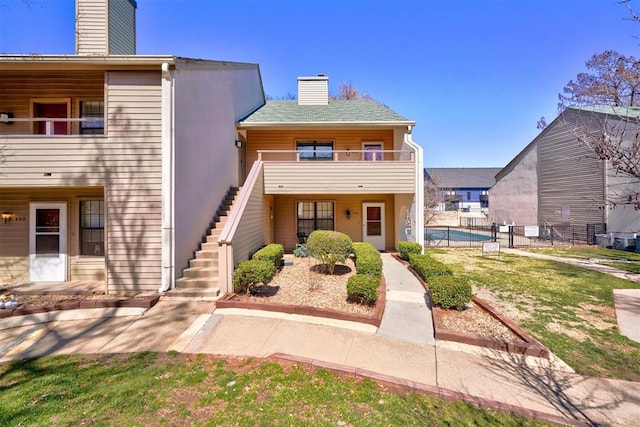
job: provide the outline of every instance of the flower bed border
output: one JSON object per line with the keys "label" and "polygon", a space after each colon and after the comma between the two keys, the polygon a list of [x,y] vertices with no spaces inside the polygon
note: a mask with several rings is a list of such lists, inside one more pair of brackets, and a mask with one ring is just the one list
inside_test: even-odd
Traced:
{"label": "flower bed border", "polygon": [[[473,300],[479,307],[500,322],[514,334],[525,342],[515,342],[476,334],[453,331],[444,328],[441,314],[444,309],[437,307],[432,307],[433,320],[436,340],[450,341],[513,353],[533,356],[538,357],[549,358],[549,350],[532,337],[517,324],[481,299],[474,296]],[[427,292],[429,291],[428,285],[416,271],[410,266],[408,262],[401,259],[397,253],[392,255],[405,265],[420,282]]]}
{"label": "flower bed border", "polygon": [[383,274],[378,289],[379,294],[372,317],[333,309],[285,304],[254,302],[236,300],[236,293],[227,293],[216,302],[216,308],[238,308],[260,310],[275,312],[321,317],[356,322],[373,325],[379,327],[381,323],[386,301],[386,281]]}
{"label": "flower bed border", "polygon": [[[65,310],[97,308],[107,308],[130,307],[143,308],[147,310],[156,305],[160,298],[160,294],[154,293],[152,294],[144,294],[131,298],[123,299],[83,300],[63,302],[31,307],[19,307],[12,309],[0,309],[0,319],[9,317]],[[72,295],[68,293],[60,294],[61,295]],[[45,294],[54,294],[52,291]],[[41,295],[46,293],[37,293]],[[27,294],[23,291],[22,294]],[[36,294],[32,292],[29,294]]]}

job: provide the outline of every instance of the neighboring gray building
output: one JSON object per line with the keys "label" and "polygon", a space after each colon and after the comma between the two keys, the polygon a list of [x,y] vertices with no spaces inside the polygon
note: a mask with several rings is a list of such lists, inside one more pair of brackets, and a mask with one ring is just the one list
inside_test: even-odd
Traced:
{"label": "neighboring gray building", "polygon": [[479,212],[488,209],[489,204],[488,197],[488,190],[495,184],[495,175],[502,169],[498,168],[425,168],[425,183],[428,179],[435,184],[442,193],[442,201],[437,209],[440,210],[453,211],[458,210]]}
{"label": "neighboring gray building", "polygon": [[640,230],[640,212],[632,205],[612,202],[621,195],[640,192],[640,184],[637,179],[616,174],[609,162],[597,159],[591,150],[577,141],[576,135],[585,135],[606,125],[609,133],[614,134],[620,131],[621,117],[637,119],[640,109],[603,107],[587,109],[569,108],[553,121],[502,170],[496,176],[496,183],[488,193],[491,206],[490,218],[492,222],[526,225],[568,225],[607,224],[607,230],[614,232],[634,232]]}

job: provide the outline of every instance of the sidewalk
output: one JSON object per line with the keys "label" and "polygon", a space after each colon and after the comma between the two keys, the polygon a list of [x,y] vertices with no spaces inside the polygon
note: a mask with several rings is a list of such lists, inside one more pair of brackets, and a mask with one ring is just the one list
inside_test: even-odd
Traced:
{"label": "sidewalk", "polygon": [[[556,417],[565,417],[591,424],[636,425],[640,412],[640,383],[586,377],[551,369],[539,359],[522,357],[450,343],[427,343],[428,333],[416,317],[428,312],[428,304],[419,300],[418,295],[423,294],[409,278],[396,269],[398,262],[385,254],[383,260],[389,288],[388,309],[379,330],[362,328],[352,322],[334,322],[329,325],[312,318],[274,317],[257,312],[247,315],[240,315],[214,308],[214,303],[163,300],[145,314],[119,308],[97,314],[90,310],[47,313],[49,317],[23,316],[20,323],[10,324],[0,320],[0,361],[46,354],[75,353],[98,353],[177,350],[182,352],[261,357],[281,353],[325,367],[348,372],[359,372],[376,379],[392,381],[409,389],[418,389],[458,398],[465,396],[479,402],[519,407]],[[392,336],[406,314],[408,328],[416,333],[409,336]]]}

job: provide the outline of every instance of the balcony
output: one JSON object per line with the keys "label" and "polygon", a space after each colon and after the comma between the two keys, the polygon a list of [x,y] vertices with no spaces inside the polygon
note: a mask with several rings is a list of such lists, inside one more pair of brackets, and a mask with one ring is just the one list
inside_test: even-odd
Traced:
{"label": "balcony", "polygon": [[356,194],[415,193],[416,175],[414,153],[410,150],[383,150],[374,152],[361,150],[333,150],[330,156],[321,155],[312,160],[304,160],[308,153],[294,150],[258,150],[258,159],[264,162],[264,184],[265,194]]}
{"label": "balcony", "polygon": [[38,137],[45,136],[49,137],[54,136],[85,135],[104,135],[104,117],[66,118],[40,117],[18,118],[0,114],[0,123],[3,127],[0,136],[21,136]]}

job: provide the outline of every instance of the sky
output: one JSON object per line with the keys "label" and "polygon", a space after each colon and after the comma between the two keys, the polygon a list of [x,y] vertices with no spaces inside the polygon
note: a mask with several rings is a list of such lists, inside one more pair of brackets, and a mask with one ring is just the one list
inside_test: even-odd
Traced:
{"label": "sky", "polygon": [[[291,0],[137,0],[137,54],[163,54],[206,59],[259,63],[265,94],[278,98],[297,91],[297,77],[324,73],[329,77],[330,91],[336,94],[339,83],[349,83],[416,123],[412,138],[423,147],[425,167],[503,167],[540,133],[535,124],[543,115],[549,124],[557,114],[558,95],[569,81],[584,69],[584,64],[593,54],[612,49],[629,56],[640,57],[640,24],[631,20],[629,12],[618,0]],[[0,53],[74,54],[75,35],[75,0],[0,0]],[[630,5],[640,12],[640,0],[631,0]]]}

